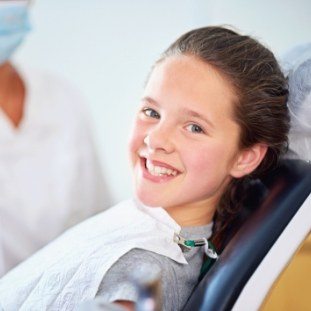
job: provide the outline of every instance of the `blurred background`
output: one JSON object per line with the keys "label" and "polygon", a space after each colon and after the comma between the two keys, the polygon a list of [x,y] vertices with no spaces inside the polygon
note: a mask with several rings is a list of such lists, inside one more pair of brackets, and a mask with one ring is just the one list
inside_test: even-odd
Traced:
{"label": "blurred background", "polygon": [[[266,0],[256,1],[238,0],[234,1],[214,0],[159,0],[155,1],[131,0],[32,0],[31,17],[33,28],[26,40],[14,55],[14,60],[18,63],[53,73],[66,78],[81,91],[88,103],[92,118],[97,147],[108,191],[114,203],[127,198],[132,195],[131,172],[127,157],[127,143],[131,127],[146,77],[153,63],[170,43],[183,33],[191,29],[203,26],[217,24],[230,24],[245,34],[254,36],[269,47],[279,59],[293,46],[311,41],[310,31],[311,27],[311,0]],[[311,267],[311,236],[308,241],[297,255],[297,259],[291,264],[280,280],[282,284],[276,286],[276,295],[272,296],[263,310],[304,310],[310,307],[309,298]],[[304,292],[303,297],[298,296]]]}
{"label": "blurred background", "polygon": [[14,56],[15,61],[33,67],[40,68],[65,77],[83,93],[89,105],[93,118],[97,144],[107,184],[114,203],[130,196],[132,191],[130,169],[127,158],[127,142],[132,120],[137,107],[147,73],[153,63],[167,46],[181,34],[193,28],[213,24],[231,24],[242,32],[256,37],[271,48],[278,57],[294,45],[310,41],[311,18],[311,2],[307,0],[270,0],[254,1],[238,0],[234,1],[214,0],[159,0],[155,1],[131,0],[36,0],[32,2],[31,16],[33,29]]}

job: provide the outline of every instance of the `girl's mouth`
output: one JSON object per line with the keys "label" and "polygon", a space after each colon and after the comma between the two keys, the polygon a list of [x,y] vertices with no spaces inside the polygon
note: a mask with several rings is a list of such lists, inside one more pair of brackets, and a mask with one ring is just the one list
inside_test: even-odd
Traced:
{"label": "girl's mouth", "polygon": [[143,173],[143,177],[154,182],[164,182],[172,179],[180,174],[179,172],[166,164],[156,161],[151,161],[141,156],[140,160]]}

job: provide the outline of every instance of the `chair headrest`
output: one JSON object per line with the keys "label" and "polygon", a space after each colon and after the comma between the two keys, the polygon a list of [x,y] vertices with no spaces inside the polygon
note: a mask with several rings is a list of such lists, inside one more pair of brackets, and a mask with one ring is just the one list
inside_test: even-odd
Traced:
{"label": "chair headrest", "polygon": [[283,160],[278,167],[267,175],[262,180],[262,189],[257,189],[252,195],[257,196],[257,190],[261,191],[264,190],[264,194],[261,200],[255,200],[251,203],[258,205],[252,207],[253,211],[244,222],[243,224],[230,240],[218,260],[211,269],[205,276],[196,289],[189,300],[184,311],[197,310],[209,310],[214,311],[227,310],[231,310],[246,283],[286,227],[291,221],[311,192],[311,165],[302,160]]}

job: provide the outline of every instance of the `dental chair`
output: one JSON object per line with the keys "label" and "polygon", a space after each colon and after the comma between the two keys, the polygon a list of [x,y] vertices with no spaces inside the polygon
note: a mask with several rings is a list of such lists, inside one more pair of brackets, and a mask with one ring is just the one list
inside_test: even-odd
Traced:
{"label": "dental chair", "polygon": [[278,168],[271,172],[263,179],[254,184],[249,193],[243,213],[244,217],[236,222],[236,228],[232,228],[232,235],[219,258],[197,286],[188,301],[184,309],[185,311],[204,310],[212,311],[233,310],[258,310],[271,287],[290,260],[310,231],[311,227],[311,166],[307,161],[283,159]]}

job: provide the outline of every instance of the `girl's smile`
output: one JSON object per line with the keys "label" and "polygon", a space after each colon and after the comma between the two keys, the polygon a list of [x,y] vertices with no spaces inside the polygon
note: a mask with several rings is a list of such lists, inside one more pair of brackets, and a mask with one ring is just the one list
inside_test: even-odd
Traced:
{"label": "girl's smile", "polygon": [[158,183],[166,182],[172,179],[181,173],[178,170],[171,166],[165,163],[158,161],[153,161],[143,157],[139,160],[141,160],[141,167],[143,175],[143,178],[147,179],[153,182]]}
{"label": "girl's smile", "polygon": [[217,72],[214,68],[192,56],[174,56],[166,59],[156,65],[145,88],[141,108],[137,116],[130,143],[130,150],[134,173],[137,197],[146,205],[164,207],[176,221],[191,224],[194,218],[198,218],[201,223],[208,223],[215,210],[218,201],[225,187],[230,180],[239,155],[239,127],[233,119],[233,106],[235,95],[228,81]]}

